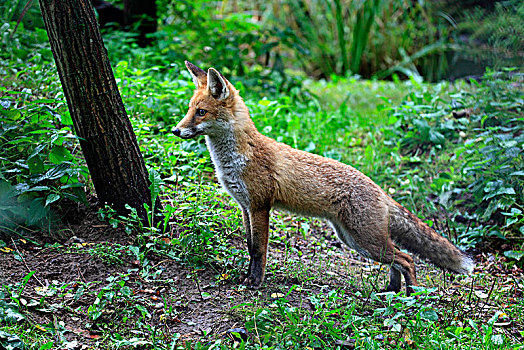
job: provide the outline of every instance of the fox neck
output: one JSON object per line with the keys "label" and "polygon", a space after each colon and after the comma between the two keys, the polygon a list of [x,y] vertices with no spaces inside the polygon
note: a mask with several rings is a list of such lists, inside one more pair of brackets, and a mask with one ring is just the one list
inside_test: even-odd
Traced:
{"label": "fox neck", "polygon": [[250,198],[245,184],[242,178],[242,174],[248,163],[250,157],[247,151],[248,142],[252,137],[258,133],[250,117],[246,105],[240,100],[233,109],[234,117],[227,127],[218,135],[206,135],[206,143],[216,170],[217,178],[222,185],[244,209],[250,208]]}

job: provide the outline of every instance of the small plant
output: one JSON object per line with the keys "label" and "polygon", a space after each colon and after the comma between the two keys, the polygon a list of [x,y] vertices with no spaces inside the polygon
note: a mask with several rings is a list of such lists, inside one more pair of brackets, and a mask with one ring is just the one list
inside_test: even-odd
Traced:
{"label": "small plant", "polygon": [[128,247],[118,244],[113,244],[105,242],[106,243],[100,243],[87,250],[87,253],[93,256],[97,257],[106,263],[112,265],[122,265],[130,256]]}
{"label": "small plant", "polygon": [[132,297],[132,290],[126,285],[126,281],[129,279],[128,275],[116,276],[109,276],[107,279],[108,284],[99,291],[93,304],[89,306],[87,313],[90,319],[94,321],[102,317],[105,311],[109,311],[114,302],[125,301],[123,302],[131,301]]}
{"label": "small plant", "polygon": [[17,91],[9,91],[4,86],[0,90],[0,144],[0,195],[4,204],[0,208],[0,215],[3,219],[3,227],[12,229],[21,224],[41,227],[52,226],[52,216],[49,210],[50,206],[59,207],[64,200],[87,203],[83,182],[88,178],[88,172],[81,159],[77,159],[74,155],[78,147],[77,138],[70,133],[72,122],[57,113],[63,104],[60,100],[35,98],[28,88],[21,93]]}

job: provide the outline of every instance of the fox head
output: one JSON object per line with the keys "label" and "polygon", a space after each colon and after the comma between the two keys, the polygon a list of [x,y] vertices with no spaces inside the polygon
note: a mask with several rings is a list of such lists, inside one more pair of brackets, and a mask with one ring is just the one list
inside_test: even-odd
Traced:
{"label": "fox head", "polygon": [[191,74],[194,83],[196,87],[194,94],[190,101],[189,109],[185,117],[181,120],[173,131],[175,135],[185,139],[193,138],[199,135],[219,136],[231,127],[231,120],[234,116],[235,97],[238,93],[228,80],[214,68],[209,68],[208,73],[189,62],[185,61],[186,66]]}

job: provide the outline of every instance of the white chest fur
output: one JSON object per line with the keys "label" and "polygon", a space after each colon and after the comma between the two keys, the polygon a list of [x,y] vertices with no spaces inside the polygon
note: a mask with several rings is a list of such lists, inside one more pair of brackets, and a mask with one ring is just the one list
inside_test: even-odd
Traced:
{"label": "white chest fur", "polygon": [[219,181],[226,190],[241,206],[244,210],[249,210],[250,204],[249,194],[246,185],[242,179],[241,175],[247,164],[248,159],[243,155],[239,153],[235,137],[232,132],[228,132],[217,137],[211,137],[206,135],[206,143],[215,167],[216,174]]}

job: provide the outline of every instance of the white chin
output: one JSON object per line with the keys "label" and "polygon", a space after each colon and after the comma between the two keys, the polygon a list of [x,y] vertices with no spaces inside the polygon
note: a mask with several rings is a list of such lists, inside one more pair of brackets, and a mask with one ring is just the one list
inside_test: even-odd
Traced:
{"label": "white chin", "polygon": [[182,132],[180,136],[181,138],[186,139],[190,139],[202,134],[202,132],[200,131],[188,131],[186,132]]}

